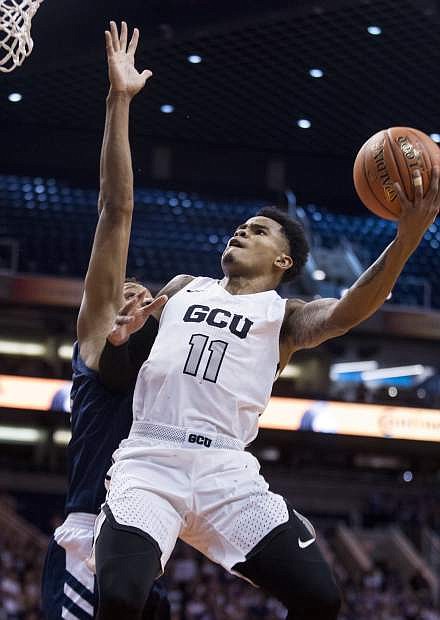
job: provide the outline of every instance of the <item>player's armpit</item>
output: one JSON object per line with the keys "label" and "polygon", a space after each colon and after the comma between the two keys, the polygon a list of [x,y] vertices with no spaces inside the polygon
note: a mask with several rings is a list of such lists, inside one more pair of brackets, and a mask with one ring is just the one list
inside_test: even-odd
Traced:
{"label": "player's armpit", "polygon": [[[195,279],[195,276],[185,274],[181,274],[176,276],[171,280],[157,293],[156,298],[162,295],[166,295],[168,299],[177,293]],[[163,308],[163,306],[156,311],[151,314],[159,321]]]}
{"label": "player's armpit", "polygon": [[294,299],[287,301],[286,316],[283,327],[283,332],[284,340],[287,341],[291,354],[295,351],[304,348],[311,348],[317,346],[327,340],[344,334],[347,330],[337,325],[334,319],[334,311],[339,300],[331,298],[325,298],[306,302],[300,300]]}

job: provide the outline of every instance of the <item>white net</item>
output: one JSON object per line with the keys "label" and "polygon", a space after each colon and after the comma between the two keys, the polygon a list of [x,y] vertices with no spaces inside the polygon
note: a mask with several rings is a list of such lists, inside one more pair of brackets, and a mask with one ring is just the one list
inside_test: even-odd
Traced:
{"label": "white net", "polygon": [[31,36],[31,23],[32,19],[43,0],[0,0],[0,71],[5,72],[9,72],[22,64],[27,56],[31,53],[33,46],[33,42]]}

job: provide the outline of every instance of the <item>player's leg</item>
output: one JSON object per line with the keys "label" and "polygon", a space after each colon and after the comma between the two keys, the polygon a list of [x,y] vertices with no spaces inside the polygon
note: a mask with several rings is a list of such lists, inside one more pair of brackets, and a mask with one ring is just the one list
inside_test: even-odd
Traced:
{"label": "player's leg", "polygon": [[143,611],[142,620],[171,620],[171,609],[167,590],[161,578],[154,582],[153,586]]}
{"label": "player's leg", "polygon": [[[231,572],[243,576],[281,601],[289,610],[289,620],[336,620],[339,607],[339,593],[329,568],[318,548],[313,527],[305,518],[288,506],[283,497],[269,491],[268,485],[259,472],[260,466],[257,460],[248,452],[230,450],[227,455],[220,453],[203,454],[204,459],[200,461],[201,474],[197,482],[196,500],[201,508],[198,517],[198,536],[183,534],[187,541]],[[221,481],[221,489],[212,483],[213,479]]]}
{"label": "player's leg", "polygon": [[66,558],[65,557],[65,550],[57,544],[53,537],[49,543],[44,564],[42,579],[42,613],[45,620],[58,620],[62,618],[62,606],[64,595],[65,571]]}
{"label": "player's leg", "polygon": [[42,583],[42,603],[43,615],[46,620],[60,620],[65,617],[75,616],[82,620],[93,619],[96,608],[96,601],[94,575],[88,567],[86,561],[91,552],[93,540],[93,526],[96,515],[85,513],[73,513],[68,516],[63,524],[55,530],[54,536],[49,545],[44,567]]}
{"label": "player's leg", "polygon": [[288,610],[288,620],[336,620],[340,607],[340,595],[329,566],[319,550],[313,528],[309,522],[289,506],[289,520],[264,537],[247,555],[246,561],[237,564],[232,568],[232,572],[242,575],[269,594],[281,601]]}
{"label": "player's leg", "polygon": [[133,529],[122,528],[108,514],[102,525],[95,544],[95,551],[96,573],[99,593],[98,620],[115,620],[123,618],[127,620],[141,620],[153,583],[161,571],[161,552],[156,542],[148,535]]}

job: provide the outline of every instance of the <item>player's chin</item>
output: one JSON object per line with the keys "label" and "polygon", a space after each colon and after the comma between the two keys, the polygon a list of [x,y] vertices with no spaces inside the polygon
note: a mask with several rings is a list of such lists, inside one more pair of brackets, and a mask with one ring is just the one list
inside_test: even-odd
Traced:
{"label": "player's chin", "polygon": [[234,248],[230,246],[226,248],[225,249],[221,258],[221,263],[229,263],[234,261],[234,254],[232,250],[234,249]]}

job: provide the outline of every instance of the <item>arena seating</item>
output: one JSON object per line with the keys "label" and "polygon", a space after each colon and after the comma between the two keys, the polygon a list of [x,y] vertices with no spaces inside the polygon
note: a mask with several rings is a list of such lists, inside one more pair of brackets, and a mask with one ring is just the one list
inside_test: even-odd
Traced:
{"label": "arena seating", "polygon": [[29,524],[15,512],[13,499],[6,497],[0,497],[0,620],[40,620],[40,586],[42,569],[45,550],[48,540],[34,527]]}
{"label": "arena seating", "polygon": [[[219,276],[219,257],[234,227],[264,205],[261,201],[221,200],[186,192],[149,189],[138,189],[135,194],[136,207],[128,270],[129,274],[157,283],[165,282],[175,274],[177,264],[181,272]],[[51,179],[9,176],[0,176],[0,245],[11,239],[17,240],[19,245],[19,272],[83,277],[87,266],[91,241],[97,217],[97,193],[95,189],[82,189]],[[304,206],[304,212],[310,228],[313,243],[328,248],[335,247],[344,238],[349,239],[361,262],[365,266],[375,259],[391,240],[395,229],[394,224],[369,215],[365,212],[357,216],[332,213],[314,205]],[[440,306],[440,289],[437,275],[440,264],[440,224],[434,223],[426,234],[421,246],[409,261],[393,295],[393,304]]]}

